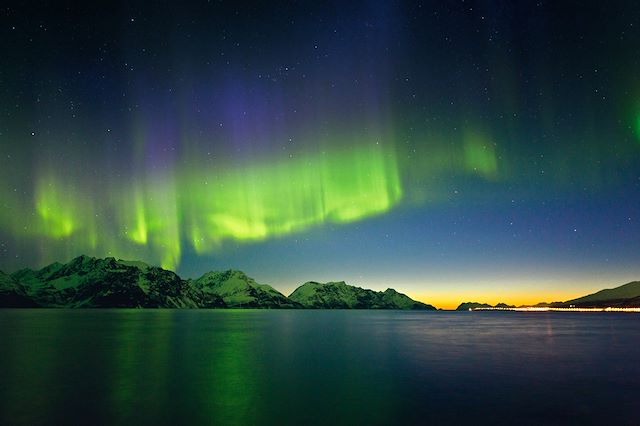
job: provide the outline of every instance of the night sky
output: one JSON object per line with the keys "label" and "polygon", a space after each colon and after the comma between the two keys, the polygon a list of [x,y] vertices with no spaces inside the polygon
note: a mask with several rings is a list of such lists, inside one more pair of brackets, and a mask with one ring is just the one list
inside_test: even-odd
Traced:
{"label": "night sky", "polygon": [[80,254],[144,260],[192,278],[212,269],[237,268],[287,294],[305,280],[338,280],[373,289],[392,287],[440,307],[452,307],[464,300],[519,303],[562,300],[640,278],[640,3],[629,1],[458,1],[444,2],[342,1],[318,2],[167,1],[159,2],[2,2],[0,18],[0,269],[8,271],[68,260]]}

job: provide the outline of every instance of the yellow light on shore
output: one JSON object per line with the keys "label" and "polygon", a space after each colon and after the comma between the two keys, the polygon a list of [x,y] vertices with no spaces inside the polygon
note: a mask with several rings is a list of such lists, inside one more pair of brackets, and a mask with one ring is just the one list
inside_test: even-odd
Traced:
{"label": "yellow light on shore", "polygon": [[485,308],[470,308],[469,311],[508,311],[531,312],[550,312],[548,311],[559,312],[640,312],[640,308],[630,308],[611,307],[601,308],[579,308],[573,307],[565,308],[543,307],[521,307],[511,308],[487,307]]}

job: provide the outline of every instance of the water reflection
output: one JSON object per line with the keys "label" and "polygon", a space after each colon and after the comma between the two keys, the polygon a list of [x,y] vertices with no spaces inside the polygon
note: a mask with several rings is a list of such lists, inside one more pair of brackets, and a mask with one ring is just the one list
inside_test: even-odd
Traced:
{"label": "water reflection", "polygon": [[103,310],[89,311],[41,310],[2,310],[0,318],[0,424],[173,424],[196,423],[233,424],[355,424],[495,422],[548,423],[615,421],[630,424],[640,392],[640,322],[634,314],[506,313],[432,313],[345,311],[258,311]]}

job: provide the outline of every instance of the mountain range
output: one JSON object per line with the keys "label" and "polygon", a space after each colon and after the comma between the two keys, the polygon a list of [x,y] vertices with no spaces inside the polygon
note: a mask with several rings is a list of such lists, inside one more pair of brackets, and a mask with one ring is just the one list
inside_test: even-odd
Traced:
{"label": "mountain range", "polygon": [[0,272],[0,307],[122,308],[269,308],[286,309],[295,308],[436,310],[433,306],[415,301],[403,294],[391,289],[380,292],[348,285],[343,282],[318,283],[308,281],[287,297],[267,284],[260,284],[240,271],[234,270],[208,272],[196,279],[183,279],[173,272],[137,261],[117,260],[113,257],[99,258],[80,256],[65,264],[56,262],[39,270],[23,269],[10,275]]}
{"label": "mountain range", "polygon": [[[614,288],[601,290],[592,294],[562,302],[552,302],[550,303],[542,302],[535,305],[523,305],[520,307],[540,307],[563,308],[575,307],[578,308],[603,308],[612,307],[621,308],[640,307],[640,281],[634,281]],[[457,307],[457,311],[471,310],[479,308],[512,308],[516,306],[501,303],[494,306],[489,304],[476,302],[464,302]]]}
{"label": "mountain range", "polygon": [[[0,307],[124,308],[243,308],[292,309],[386,309],[409,310],[436,310],[434,306],[416,301],[390,288],[384,291],[376,291],[349,285],[342,281],[322,283],[311,281],[304,283],[287,297],[269,285],[258,283],[241,271],[233,270],[208,272],[195,279],[183,279],[173,272],[138,261],[128,261],[112,258],[96,258],[82,255],[65,264],[56,262],[38,270],[23,269],[9,275],[0,271]],[[541,303],[532,306],[559,307],[640,307],[640,281],[634,281],[615,288],[606,289],[564,302]],[[458,311],[479,308],[509,308],[514,306],[501,303],[494,306],[478,302],[465,302],[456,307]]]}
{"label": "mountain range", "polygon": [[79,256],[66,264],[54,263],[39,270],[23,269],[12,274],[11,278],[25,289],[27,295],[34,304],[44,307],[92,308],[111,307],[180,308],[215,307],[227,307],[221,296],[201,291],[172,272],[158,267],[153,267],[140,262],[130,262],[108,258],[103,259],[84,256]]}

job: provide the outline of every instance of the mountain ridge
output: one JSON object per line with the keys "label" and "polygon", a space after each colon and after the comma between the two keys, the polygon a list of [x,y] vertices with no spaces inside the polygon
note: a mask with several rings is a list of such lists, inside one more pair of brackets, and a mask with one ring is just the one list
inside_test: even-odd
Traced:
{"label": "mountain ridge", "polygon": [[224,303],[220,297],[199,292],[171,271],[143,264],[117,260],[113,257],[97,258],[82,255],[75,258],[66,264],[56,262],[39,270],[23,269],[12,274],[12,278],[23,285],[31,299],[43,307],[89,308],[110,307],[145,308],[185,308],[202,306],[213,307],[225,307]]}
{"label": "mountain ridge", "polygon": [[409,297],[390,288],[381,292],[348,285],[343,281],[321,283],[314,281],[308,281],[299,287],[290,294],[289,298],[307,308],[316,309],[392,309],[415,310],[435,310],[436,308],[430,305],[410,299]]}
{"label": "mountain ridge", "polygon": [[200,277],[192,281],[195,287],[205,293],[215,294],[221,297],[228,307],[251,308],[297,308],[301,307],[270,286],[265,284],[258,284],[254,279],[247,276],[244,272],[236,270],[231,269],[224,271],[210,271],[204,274]]}
{"label": "mountain ridge", "polygon": [[[302,309],[310,307],[282,294],[270,285],[258,283],[242,271],[231,269],[223,271],[210,271],[195,279],[183,279],[173,272],[138,261],[123,260],[112,257],[98,258],[81,255],[66,263],[54,262],[38,270],[26,268],[17,271],[10,275],[0,272],[0,307],[104,308],[223,308]],[[414,300],[392,289],[382,292],[351,286],[342,281],[341,286],[346,302],[336,304],[346,309],[435,309],[434,307]],[[359,295],[358,303],[351,303],[353,294]]]}
{"label": "mountain ridge", "polygon": [[640,281],[633,281],[617,287],[605,289],[577,298],[564,302],[563,305],[579,307],[636,307],[640,306]]}

